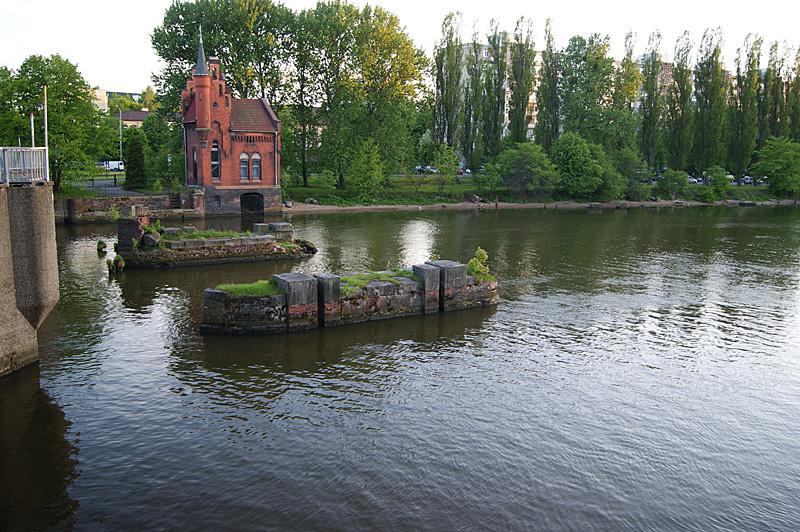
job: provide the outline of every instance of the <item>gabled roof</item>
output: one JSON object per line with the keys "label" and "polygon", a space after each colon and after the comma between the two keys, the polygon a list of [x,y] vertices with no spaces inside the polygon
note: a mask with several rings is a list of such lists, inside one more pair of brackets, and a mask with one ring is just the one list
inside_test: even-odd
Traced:
{"label": "gabled roof", "polygon": [[149,111],[137,110],[130,110],[121,112],[121,120],[126,121],[142,122],[150,113]]}
{"label": "gabled roof", "polygon": [[269,105],[264,99],[233,99],[232,103],[231,120],[231,130],[238,132],[248,132],[252,133],[265,132],[277,132],[279,129],[279,121]]}
{"label": "gabled roof", "polygon": [[189,105],[186,111],[183,116],[183,122],[186,123],[196,122],[196,100],[192,94]]}

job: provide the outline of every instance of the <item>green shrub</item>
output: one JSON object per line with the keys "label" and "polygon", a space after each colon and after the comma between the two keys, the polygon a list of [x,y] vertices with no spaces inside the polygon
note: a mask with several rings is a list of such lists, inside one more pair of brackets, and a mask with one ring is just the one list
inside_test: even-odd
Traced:
{"label": "green shrub", "polygon": [[120,218],[120,211],[118,207],[116,206],[112,206],[107,210],[110,220],[113,222],[117,222]]}
{"label": "green shrub", "polygon": [[97,252],[101,254],[107,253],[106,252],[107,245],[105,241],[101,240],[100,239],[97,243]]}
{"label": "green shrub", "polygon": [[259,280],[253,283],[233,284],[219,284],[216,289],[223,291],[234,297],[249,296],[265,297],[277,295],[281,293],[275,281],[272,279],[268,280]]}
{"label": "green shrub", "polygon": [[490,282],[496,280],[496,279],[490,272],[488,265],[488,255],[486,251],[479,247],[475,250],[475,254],[468,262],[466,266],[467,274],[474,277],[478,282]]}

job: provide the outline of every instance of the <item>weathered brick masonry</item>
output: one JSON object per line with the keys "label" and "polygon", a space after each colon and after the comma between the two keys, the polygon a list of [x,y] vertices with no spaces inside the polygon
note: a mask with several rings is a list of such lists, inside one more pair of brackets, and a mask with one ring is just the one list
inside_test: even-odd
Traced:
{"label": "weathered brick masonry", "polygon": [[390,281],[380,280],[371,281],[363,288],[343,290],[346,286],[337,275],[326,273],[311,276],[299,273],[280,274],[273,277],[283,295],[270,297],[235,297],[219,290],[207,289],[204,294],[202,331],[235,334],[260,334],[293,331],[449,311],[498,304],[497,281],[479,282],[473,277],[466,275],[466,265],[451,261],[432,261],[425,264],[414,266],[412,270],[416,279],[399,276]]}

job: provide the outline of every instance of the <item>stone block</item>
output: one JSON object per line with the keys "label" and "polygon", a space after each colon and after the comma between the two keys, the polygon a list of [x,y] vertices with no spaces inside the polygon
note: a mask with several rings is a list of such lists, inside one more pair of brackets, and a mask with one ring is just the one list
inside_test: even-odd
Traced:
{"label": "stone block", "polygon": [[252,232],[257,235],[269,234],[270,230],[270,224],[266,223],[254,223]]}
{"label": "stone block", "polygon": [[438,260],[436,261],[429,261],[426,263],[438,268],[440,273],[439,290],[439,305],[440,311],[454,310],[460,307],[461,293],[466,285],[466,267],[464,264],[448,260]]}
{"label": "stone block", "polygon": [[294,235],[293,225],[289,223],[283,222],[276,223],[269,223],[269,229],[271,233],[274,233],[278,241],[293,241]]}
{"label": "stone block", "polygon": [[342,307],[340,285],[341,287],[340,277],[336,275],[328,273],[314,274],[314,277],[317,280],[318,310],[321,326],[333,326],[337,325],[341,322],[342,314]]}
{"label": "stone block", "polygon": [[165,244],[167,248],[167,249],[176,250],[186,249],[186,241],[181,240],[171,241],[166,239]]}
{"label": "stone block", "polygon": [[226,238],[225,241],[224,245],[227,247],[237,247],[241,245],[241,238]]}
{"label": "stone block", "polygon": [[185,233],[192,233],[196,232],[196,227],[194,226],[184,226],[180,229]]}
{"label": "stone block", "polygon": [[412,272],[422,280],[422,287],[424,294],[424,314],[430,314],[439,312],[440,280],[440,273],[439,268],[430,264],[421,264],[412,266]]}
{"label": "stone block", "polygon": [[212,239],[208,239],[204,240],[204,244],[203,247],[209,248],[220,247],[224,247],[226,239],[222,238],[214,238]]}
{"label": "stone block", "polygon": [[185,249],[197,249],[202,248],[205,242],[204,240],[198,239],[193,239],[189,240],[184,240],[185,245]]}
{"label": "stone block", "polygon": [[275,274],[273,278],[281,292],[286,295],[287,307],[287,322],[289,331],[317,328],[319,326],[318,319],[318,291],[317,279],[309,275],[298,273]]}
{"label": "stone block", "polygon": [[261,244],[269,242],[276,242],[276,236],[272,234],[262,234],[249,237],[256,243]]}
{"label": "stone block", "polygon": [[164,234],[167,235],[176,235],[181,233],[181,229],[177,227],[166,227],[168,228],[164,228]]}
{"label": "stone block", "polygon": [[142,245],[147,248],[154,248],[158,246],[161,239],[161,235],[155,231],[150,233],[146,233],[142,238]]}

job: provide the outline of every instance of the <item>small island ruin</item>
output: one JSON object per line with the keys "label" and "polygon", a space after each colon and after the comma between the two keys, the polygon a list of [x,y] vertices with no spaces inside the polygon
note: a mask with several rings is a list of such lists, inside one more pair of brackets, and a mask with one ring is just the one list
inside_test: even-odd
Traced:
{"label": "small island ruin", "polygon": [[295,272],[274,275],[271,279],[248,284],[221,285],[204,291],[202,322],[199,329],[204,332],[239,335],[252,334],[274,334],[409,316],[433,314],[463,309],[496,305],[499,299],[497,280],[488,271],[485,252],[479,248],[483,261],[473,258],[467,265],[449,260],[434,260],[405,269],[344,275],[325,273],[311,275]]}
{"label": "small island ruin", "polygon": [[118,240],[115,251],[124,259],[125,266],[134,268],[192,266],[227,263],[272,260],[298,259],[316,254],[317,249],[311,242],[294,238],[294,228],[290,223],[254,223],[252,232],[227,231],[214,229],[198,230],[193,226],[173,227],[162,227],[159,220],[151,221],[147,213],[135,217],[123,218],[118,221]]}

